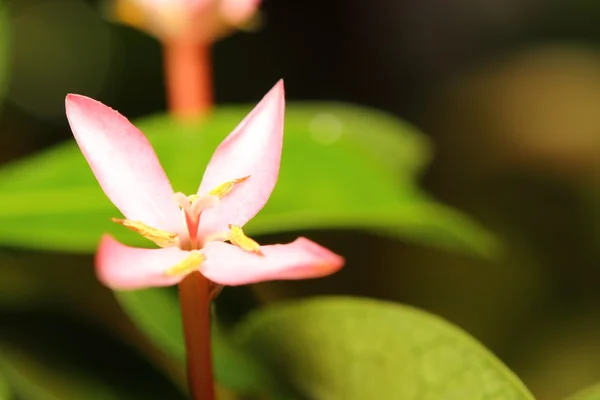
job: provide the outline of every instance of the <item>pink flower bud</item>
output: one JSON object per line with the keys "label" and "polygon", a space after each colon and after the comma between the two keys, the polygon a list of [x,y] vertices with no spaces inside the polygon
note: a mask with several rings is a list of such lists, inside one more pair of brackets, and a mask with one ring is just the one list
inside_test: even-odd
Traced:
{"label": "pink flower bud", "polygon": [[116,19],[146,31],[163,40],[185,37],[200,42],[210,43],[230,33],[235,29],[250,21],[255,14],[260,4],[260,0],[116,0]]}

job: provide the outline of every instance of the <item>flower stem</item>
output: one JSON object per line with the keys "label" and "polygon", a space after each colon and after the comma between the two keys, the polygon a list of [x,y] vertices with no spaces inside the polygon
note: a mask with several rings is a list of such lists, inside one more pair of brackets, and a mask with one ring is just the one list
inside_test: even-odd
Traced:
{"label": "flower stem", "polygon": [[179,292],[187,357],[187,364],[188,384],[192,400],[214,400],[214,385],[212,367],[210,328],[210,312],[209,281],[198,271],[191,273],[182,280],[179,285]]}
{"label": "flower stem", "polygon": [[164,48],[165,74],[167,94],[169,109],[176,117],[183,119],[190,119],[205,115],[212,108],[213,100],[211,58],[211,49],[209,44],[186,38],[184,34],[184,36],[163,42]]}

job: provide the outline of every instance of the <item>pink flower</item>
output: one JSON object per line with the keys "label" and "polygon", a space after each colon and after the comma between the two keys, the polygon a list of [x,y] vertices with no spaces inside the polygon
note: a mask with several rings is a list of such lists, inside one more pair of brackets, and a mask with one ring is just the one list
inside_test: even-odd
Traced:
{"label": "pink flower", "polygon": [[233,29],[246,23],[255,15],[261,0],[116,0],[117,17],[121,20],[142,29],[148,30],[156,36],[162,39],[167,39],[183,35],[205,42],[211,42],[227,33]]}
{"label": "pink flower", "polygon": [[244,234],[242,228],[266,203],[277,181],[282,147],[285,102],[283,82],[281,80],[218,147],[208,165],[197,193],[190,196],[174,192],[150,144],[140,131],[119,113],[97,101],[83,96],[70,94],[66,97],[66,113],[76,141],[105,193],[126,218],[115,221],[155,242],[160,248],[154,249],[132,248],[120,243],[107,234],[101,239],[96,259],[98,278],[112,289],[136,289],[177,284],[186,274],[197,270],[217,285],[240,285],[269,280],[314,278],[331,274],[343,267],[343,258],[305,238],[298,238],[293,243],[261,246]]}

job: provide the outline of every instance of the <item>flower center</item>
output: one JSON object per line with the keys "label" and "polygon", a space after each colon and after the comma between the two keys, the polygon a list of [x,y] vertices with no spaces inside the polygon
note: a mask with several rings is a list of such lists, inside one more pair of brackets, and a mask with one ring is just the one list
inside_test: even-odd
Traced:
{"label": "flower center", "polygon": [[198,239],[198,229],[202,212],[206,209],[214,206],[218,204],[219,198],[210,194],[205,196],[193,195],[187,196],[179,192],[173,195],[173,199],[180,208],[181,208],[187,229],[188,234],[188,238],[180,238],[179,247],[186,250],[191,250],[198,249],[202,246]]}
{"label": "flower center", "polygon": [[261,254],[259,244],[245,235],[240,226],[229,225],[230,232],[216,232],[202,239],[198,237],[198,230],[202,213],[206,209],[216,206],[221,198],[228,194],[238,185],[248,180],[251,176],[247,176],[228,181],[218,186],[205,195],[194,194],[189,196],[179,192],[173,194],[173,201],[181,208],[187,231],[187,236],[154,228],[140,221],[112,218],[113,222],[118,223],[152,241],[160,247],[168,247],[177,246],[184,250],[200,250],[203,246],[205,241],[227,241],[247,251]]}
{"label": "flower center", "polygon": [[180,263],[167,270],[166,275],[184,275],[198,268],[206,259],[201,250],[206,242],[215,241],[228,241],[233,245],[237,246],[244,250],[262,256],[260,246],[257,242],[245,235],[241,227],[236,225],[229,225],[229,232],[216,232],[202,238],[198,238],[198,229],[203,211],[218,204],[219,200],[231,192],[235,186],[247,180],[251,176],[247,176],[223,183],[205,195],[194,194],[189,196],[179,192],[173,194],[173,200],[181,209],[187,229],[187,235],[182,235],[153,228],[139,221],[112,218],[113,222],[120,224],[152,241],[161,247],[171,247],[176,246],[184,250],[190,251],[190,255]]}
{"label": "flower center", "polygon": [[[173,194],[173,200],[182,210],[188,233],[188,238],[180,240],[179,246],[183,249],[189,250],[200,249],[203,245],[198,237],[198,229],[202,212],[206,209],[216,206],[219,200],[231,192],[235,186],[246,181],[250,176],[235,179],[226,182],[213,189],[206,195],[198,195],[196,194],[188,196],[180,192]],[[214,239],[221,239],[219,235],[215,235]]]}

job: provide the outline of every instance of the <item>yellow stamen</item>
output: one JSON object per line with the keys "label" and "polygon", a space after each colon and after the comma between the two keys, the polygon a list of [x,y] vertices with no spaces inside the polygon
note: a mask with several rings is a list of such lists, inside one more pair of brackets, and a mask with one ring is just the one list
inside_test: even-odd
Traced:
{"label": "yellow stamen", "polygon": [[173,233],[153,228],[141,222],[122,219],[112,218],[113,222],[120,224],[133,231],[152,241],[161,247],[168,247],[177,245],[178,235]]}
{"label": "yellow stamen", "polygon": [[206,259],[205,255],[198,251],[191,251],[189,256],[179,263],[172,267],[166,270],[164,273],[167,276],[173,276],[184,275],[194,271],[198,269],[198,268]]}
{"label": "yellow stamen", "polygon": [[234,186],[245,181],[250,178],[250,176],[246,176],[246,177],[235,179],[224,183],[220,185],[214,189],[209,192],[209,194],[215,196],[219,198],[222,198],[229,193],[230,193]]}
{"label": "yellow stamen", "polygon": [[255,241],[245,235],[241,227],[234,225],[229,225],[230,233],[229,231],[228,239],[232,244],[237,246],[246,251],[253,252],[257,254],[262,255],[259,244]]}

